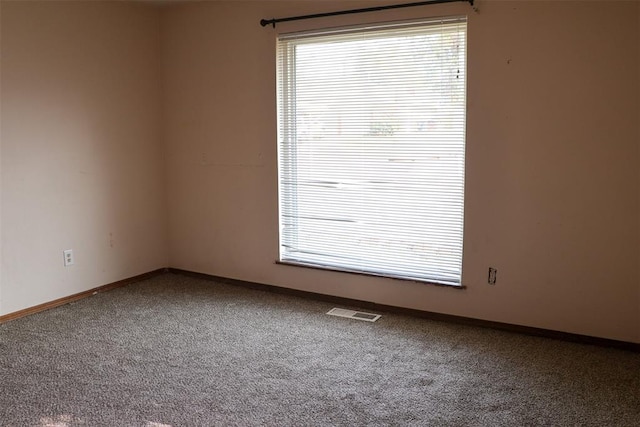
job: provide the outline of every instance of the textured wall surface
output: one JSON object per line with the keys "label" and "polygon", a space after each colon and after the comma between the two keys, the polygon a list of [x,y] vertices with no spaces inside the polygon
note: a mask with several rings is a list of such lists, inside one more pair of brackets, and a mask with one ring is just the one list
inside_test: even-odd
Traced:
{"label": "textured wall surface", "polygon": [[[281,24],[276,29],[259,27],[259,19],[345,9],[345,2],[318,1],[112,2],[1,2],[1,231],[0,314],[5,314],[165,266],[386,304],[640,343],[640,3],[623,1],[563,2],[527,1],[477,1],[477,13],[464,2]],[[275,40],[277,33],[361,23],[461,14],[468,15],[468,92],[465,233],[462,290],[274,264],[278,254]],[[74,248],[77,264],[66,269],[62,264],[62,249]],[[498,268],[496,286],[486,284],[488,266]],[[348,7],[363,7],[378,3],[354,1]]]}
{"label": "textured wall surface", "polygon": [[[464,3],[279,24],[275,30],[258,26],[259,19],[345,9],[344,2],[229,2],[178,5],[163,12],[163,60],[168,171],[170,266],[212,274],[412,308],[630,341],[640,341],[639,213],[639,23],[638,2],[477,2],[478,14]],[[275,33],[376,21],[468,14],[468,94],[465,235],[462,290],[277,265],[278,249],[275,70]],[[487,285],[488,266],[498,268],[497,285]],[[350,2],[349,7],[367,6],[372,3]]]}
{"label": "textured wall surface", "polygon": [[[0,314],[5,314],[166,266],[166,213],[160,122],[161,117],[159,12],[157,8],[135,3],[107,2],[6,2],[2,1],[2,81],[2,253]],[[66,249],[74,249],[75,265],[64,268],[62,253]]]}

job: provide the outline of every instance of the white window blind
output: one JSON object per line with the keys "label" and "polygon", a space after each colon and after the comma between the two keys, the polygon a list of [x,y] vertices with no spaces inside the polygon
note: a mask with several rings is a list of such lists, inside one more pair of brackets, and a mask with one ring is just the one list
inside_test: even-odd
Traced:
{"label": "white window blind", "polygon": [[466,104],[466,17],[443,19],[282,35],[278,39],[278,115],[280,262],[454,285],[461,285],[463,233],[465,120]]}

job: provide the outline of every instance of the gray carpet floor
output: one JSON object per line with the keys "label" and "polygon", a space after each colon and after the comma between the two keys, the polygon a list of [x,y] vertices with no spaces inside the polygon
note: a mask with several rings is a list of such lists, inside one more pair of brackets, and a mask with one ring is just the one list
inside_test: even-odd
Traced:
{"label": "gray carpet floor", "polygon": [[384,313],[376,323],[326,316],[331,304],[168,273],[51,310],[0,325],[0,426],[138,426],[142,427],[185,426],[575,426],[640,426],[640,354],[636,353]]}

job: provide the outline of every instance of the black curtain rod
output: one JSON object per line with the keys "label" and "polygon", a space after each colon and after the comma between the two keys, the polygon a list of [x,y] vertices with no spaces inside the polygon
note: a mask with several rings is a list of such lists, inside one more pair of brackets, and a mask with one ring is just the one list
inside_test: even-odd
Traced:
{"label": "black curtain rod", "polygon": [[264,27],[268,25],[272,25],[275,28],[276,23],[300,20],[311,19],[333,16],[351,14],[370,12],[392,9],[420,6],[435,4],[457,2],[462,2],[460,1],[468,2],[472,7],[474,4],[474,0],[426,0],[428,1],[381,6],[357,9],[339,11],[322,13],[298,16],[282,18],[264,19],[260,20],[260,25]]}

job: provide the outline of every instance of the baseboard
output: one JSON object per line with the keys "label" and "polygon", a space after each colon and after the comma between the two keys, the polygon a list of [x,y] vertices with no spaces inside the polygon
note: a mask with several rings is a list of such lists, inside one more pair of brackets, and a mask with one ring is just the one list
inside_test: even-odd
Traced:
{"label": "baseboard", "polygon": [[38,305],[4,315],[0,316],[0,323],[2,323],[37,313],[66,304],[103,292],[128,285],[132,283],[148,279],[157,275],[167,272],[167,268],[163,268],[145,273],[94,288],[78,293]]}
{"label": "baseboard", "polygon": [[640,343],[629,342],[545,329],[479,319],[399,307],[305,291],[264,284],[233,279],[185,270],[173,268],[167,270],[172,273],[195,277],[238,286],[317,300],[379,312],[395,313],[434,320],[479,327],[495,329],[509,332],[542,337],[584,344],[621,349],[640,353]]}
{"label": "baseboard", "polygon": [[247,288],[272,292],[317,300],[374,311],[400,314],[440,321],[501,330],[509,332],[542,337],[584,344],[621,349],[640,353],[640,343],[623,341],[545,329],[485,320],[400,307],[335,296],[240,280],[174,268],[162,268],[107,284],[65,297],[0,316],[0,324],[9,321],[40,312],[66,304],[100,293],[141,281],[168,272],[194,277]]}

